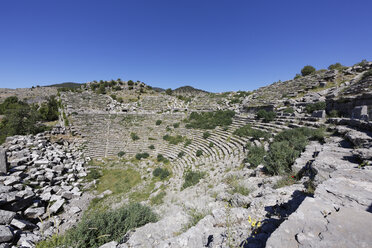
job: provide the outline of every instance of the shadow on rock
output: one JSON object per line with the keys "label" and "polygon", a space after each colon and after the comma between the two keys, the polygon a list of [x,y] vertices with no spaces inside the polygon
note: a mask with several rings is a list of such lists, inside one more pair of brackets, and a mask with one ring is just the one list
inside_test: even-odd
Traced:
{"label": "shadow on rock", "polygon": [[248,248],[258,248],[265,247],[267,241],[271,234],[279,227],[281,223],[287,219],[289,215],[296,211],[297,209],[307,196],[304,192],[297,190],[292,193],[292,199],[287,202],[280,205],[277,204],[273,206],[269,206],[265,207],[266,212],[267,210],[266,216],[267,218],[261,221],[262,225],[260,229],[259,229],[257,233],[252,233],[246,240],[242,241],[239,247]]}

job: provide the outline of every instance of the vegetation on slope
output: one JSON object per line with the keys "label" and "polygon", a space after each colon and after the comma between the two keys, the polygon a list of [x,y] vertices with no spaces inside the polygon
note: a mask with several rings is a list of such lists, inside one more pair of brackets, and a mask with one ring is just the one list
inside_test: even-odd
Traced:
{"label": "vegetation on slope", "polygon": [[182,189],[184,189],[195,185],[198,184],[201,179],[204,178],[205,174],[204,172],[188,170],[184,172],[184,182],[182,186]]}
{"label": "vegetation on slope", "polygon": [[184,137],[180,135],[172,136],[171,136],[167,134],[168,135],[165,135],[163,136],[163,140],[167,141],[171,144],[176,145],[184,141],[185,139]]}
{"label": "vegetation on slope", "polygon": [[306,105],[306,109],[307,113],[311,113],[310,114],[314,111],[319,110],[324,110],[326,107],[326,103],[324,102],[319,102],[315,103]]}
{"label": "vegetation on slope", "polygon": [[192,112],[189,117],[184,121],[188,124],[186,124],[186,128],[203,129],[213,129],[217,127],[218,126],[225,126],[223,127],[229,126],[232,122],[232,118],[234,117],[235,113],[234,111],[228,110],[222,111],[224,110],[217,110],[219,111],[209,112],[201,112],[203,113]]}
{"label": "vegetation on slope", "polygon": [[303,150],[310,140],[317,140],[321,142],[324,140],[324,130],[319,128],[320,129],[314,129],[306,128],[302,127],[283,131],[275,136],[273,143],[270,144],[270,148],[267,154],[264,159],[264,163],[265,167],[270,174],[274,175],[278,175],[287,174],[292,172],[292,166],[295,161],[300,155]]}
{"label": "vegetation on slope", "polygon": [[267,139],[271,136],[269,133],[261,130],[253,129],[251,125],[248,124],[244,126],[237,129],[232,133],[240,137],[251,137],[254,139],[261,139],[259,138]]}
{"label": "vegetation on slope", "polygon": [[258,111],[256,116],[258,119],[262,119],[264,123],[265,122],[266,123],[274,120],[276,116],[276,113],[272,111],[267,111],[263,109],[262,109]]}
{"label": "vegetation on slope", "polygon": [[132,203],[128,205],[115,210],[111,210],[102,212],[94,212],[89,215],[84,216],[82,220],[77,225],[77,226],[67,231],[65,235],[59,236],[54,236],[50,239],[40,242],[36,248],[63,247],[90,248],[95,248],[113,240],[120,241],[129,230],[142,226],[150,222],[154,222],[158,219],[156,215],[149,207],[136,203]]}
{"label": "vegetation on slope", "polygon": [[8,136],[34,134],[47,130],[46,126],[42,124],[42,122],[49,121],[53,121],[58,119],[58,105],[55,97],[50,97],[46,103],[42,103],[41,106],[34,104],[30,105],[20,100],[17,97],[14,96],[6,98],[4,102],[0,104],[0,115],[5,115],[0,124],[0,144],[3,143]]}

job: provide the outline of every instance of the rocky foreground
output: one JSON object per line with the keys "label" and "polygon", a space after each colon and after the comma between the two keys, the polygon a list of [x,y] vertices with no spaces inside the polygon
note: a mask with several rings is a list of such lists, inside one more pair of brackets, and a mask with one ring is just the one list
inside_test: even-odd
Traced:
{"label": "rocky foreground", "polygon": [[77,151],[78,145],[61,138],[52,142],[51,138],[63,133],[59,130],[55,130],[50,133],[42,133],[35,136],[16,136],[7,138],[6,142],[0,150],[0,173],[4,175],[0,177],[0,248],[8,247],[12,244],[16,247],[34,247],[37,242],[57,232],[65,229],[76,222],[81,212],[87,206],[81,191],[83,177],[87,175],[84,166],[85,161],[81,151]]}

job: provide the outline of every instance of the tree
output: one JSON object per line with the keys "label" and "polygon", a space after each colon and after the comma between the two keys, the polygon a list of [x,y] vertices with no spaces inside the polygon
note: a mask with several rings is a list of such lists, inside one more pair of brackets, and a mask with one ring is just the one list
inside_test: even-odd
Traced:
{"label": "tree", "polygon": [[105,85],[104,84],[100,84],[99,87],[98,91],[96,92],[99,94],[106,94]]}
{"label": "tree", "polygon": [[169,89],[166,89],[165,93],[168,95],[172,95],[173,91],[172,93],[172,89],[168,88]]}
{"label": "tree", "polygon": [[333,70],[337,69],[338,70],[342,70],[344,67],[342,64],[337,62],[338,63],[332,64],[328,67],[329,70]]}
{"label": "tree", "polygon": [[50,96],[52,97],[48,98],[47,102],[42,104],[38,111],[40,115],[41,120],[48,121],[53,121],[58,119],[58,104],[55,98],[55,96]]}
{"label": "tree", "polygon": [[301,71],[302,76],[306,76],[311,74],[315,72],[316,70],[313,66],[309,65],[306,65],[306,67],[305,65]]}

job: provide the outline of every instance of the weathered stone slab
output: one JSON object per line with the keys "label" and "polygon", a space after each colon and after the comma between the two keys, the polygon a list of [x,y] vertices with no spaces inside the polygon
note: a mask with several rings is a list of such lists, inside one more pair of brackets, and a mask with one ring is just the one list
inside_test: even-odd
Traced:
{"label": "weathered stone slab", "polygon": [[8,227],[1,225],[0,226],[0,243],[8,242],[12,240],[13,239],[13,235],[11,231]]}
{"label": "weathered stone slab", "polygon": [[319,111],[315,111],[312,113],[312,117],[322,118],[326,118],[326,114],[325,110],[317,110]]}
{"label": "weathered stone slab", "polygon": [[306,198],[304,202],[299,207],[296,212],[289,216],[288,220],[281,224],[277,230],[272,233],[266,244],[267,248],[282,247],[294,248],[301,247],[369,247],[372,242],[372,237],[369,232],[366,232],[369,228],[372,218],[372,214],[365,211],[359,211],[352,208],[341,208],[337,211],[331,204],[326,204],[323,200],[311,198]]}
{"label": "weathered stone slab", "polygon": [[0,174],[6,174],[8,170],[7,160],[6,153],[5,149],[1,148],[0,149]]}
{"label": "weathered stone slab", "polygon": [[361,106],[359,106],[355,107],[352,111],[352,119],[359,119],[363,120],[368,121],[369,118],[368,113],[368,107],[365,105]]}
{"label": "weathered stone slab", "polygon": [[44,207],[40,207],[38,208],[29,208],[24,211],[24,215],[28,218],[34,218],[32,219],[42,216],[45,212],[45,211]]}
{"label": "weathered stone slab", "polygon": [[27,225],[27,223],[25,221],[16,219],[13,219],[11,223],[10,224],[15,227],[21,230],[22,230],[26,229]]}
{"label": "weathered stone slab", "polygon": [[12,220],[16,214],[15,212],[8,211],[4,210],[0,210],[0,224],[9,224]]}
{"label": "weathered stone slab", "polygon": [[65,202],[65,200],[63,199],[61,199],[57,201],[50,207],[49,212],[50,210],[50,213],[54,214],[52,213],[57,213],[62,207]]}

